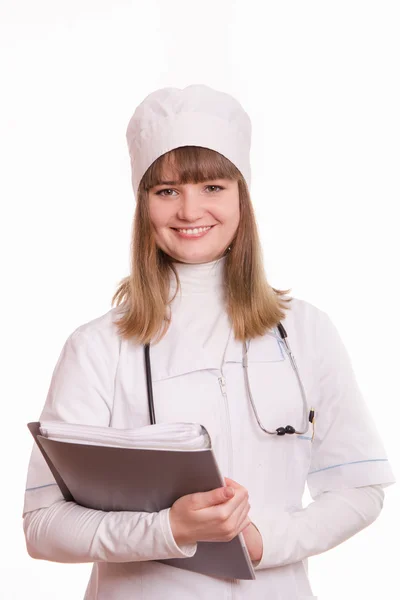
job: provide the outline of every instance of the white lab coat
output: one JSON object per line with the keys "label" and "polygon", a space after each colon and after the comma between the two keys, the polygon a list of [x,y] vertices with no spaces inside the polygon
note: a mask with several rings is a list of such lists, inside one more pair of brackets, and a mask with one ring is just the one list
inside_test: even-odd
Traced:
{"label": "white lab coat", "polygon": [[[94,562],[85,600],[140,600],[157,598],[193,600],[204,598],[292,600],[314,598],[307,574],[307,557],[333,547],[372,522],[382,506],[382,496],[366,495],[396,482],[383,445],[361,395],[347,353],[329,316],[308,302],[294,298],[283,322],[298,367],[310,407],[315,409],[315,433],[310,422],[304,435],[269,436],[259,429],[246,394],[242,362],[242,342],[235,341],[221,299],[222,263],[218,263],[215,278],[193,277],[188,266],[179,265],[184,294],[173,302],[171,326],[166,336],[151,348],[154,399],[157,422],[198,422],[207,427],[222,475],[231,477],[249,490],[251,509],[249,515],[263,537],[264,552],[253,581],[218,579],[168,566],[154,559],[190,557],[197,547],[178,548],[173,538],[166,509],[160,513],[100,513],[65,501],[39,451],[33,447],[25,495],[24,514],[47,506],[48,526],[33,522],[28,515],[25,520],[26,539],[33,556],[66,562]],[[39,420],[55,420],[132,429],[149,424],[143,347],[120,339],[112,322],[118,311],[115,307],[102,316],[79,327],[68,337],[55,368],[46,402]],[[250,342],[248,353],[248,371],[252,394],[262,423],[269,431],[288,424],[303,429],[302,402],[297,380],[278,333],[273,331]],[[356,511],[349,508],[360,487],[377,485],[366,489],[363,508]],[[313,500],[307,509],[301,505],[306,482]],[[225,395],[218,379],[222,373],[226,380]],[[60,542],[62,527],[61,512],[64,519],[64,543]],[[54,544],[44,537],[54,535]],[[340,504],[340,494],[347,495]]]}

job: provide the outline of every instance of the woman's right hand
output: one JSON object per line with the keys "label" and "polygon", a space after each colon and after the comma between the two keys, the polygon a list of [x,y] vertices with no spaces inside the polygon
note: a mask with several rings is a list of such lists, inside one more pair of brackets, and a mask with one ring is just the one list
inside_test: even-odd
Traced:
{"label": "woman's right hand", "polygon": [[217,488],[208,492],[200,492],[186,495],[181,497],[172,505],[169,515],[171,528],[175,541],[179,545],[193,544],[202,541],[225,542],[231,540],[250,524],[250,520],[247,516],[250,508],[248,491],[242,486],[229,479],[234,486]]}

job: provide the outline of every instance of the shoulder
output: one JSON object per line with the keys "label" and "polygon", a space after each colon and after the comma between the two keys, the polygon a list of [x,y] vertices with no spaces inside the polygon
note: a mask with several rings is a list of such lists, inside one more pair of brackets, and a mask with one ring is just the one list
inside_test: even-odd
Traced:
{"label": "shoulder", "polygon": [[[327,317],[327,313],[316,305],[308,301],[292,296],[292,301],[288,303],[285,318],[282,323],[285,327],[285,323],[291,328],[298,332],[314,330],[318,323],[322,320]],[[285,299],[287,296],[283,296]]]}
{"label": "shoulder", "polygon": [[340,337],[335,325],[327,312],[311,302],[298,298],[292,296],[292,300],[287,306],[285,317],[281,322],[290,338],[298,340],[300,347],[305,350],[307,348],[314,349],[321,344],[324,346],[328,343],[333,343],[334,339]]}
{"label": "shoulder", "polygon": [[119,338],[116,325],[112,322],[116,319],[116,310],[112,309],[97,317],[81,324],[72,331],[65,341],[54,369],[45,406],[39,420],[60,420],[72,423],[86,423],[102,425],[108,425],[113,404],[115,379],[119,363],[121,351]]}
{"label": "shoulder", "polygon": [[119,353],[121,343],[121,339],[118,333],[117,325],[115,323],[119,315],[119,307],[114,307],[103,314],[88,321],[83,323],[74,329],[68,337],[67,342],[80,346],[88,346],[95,347],[98,351],[102,350],[113,353]]}
{"label": "shoulder", "polygon": [[347,359],[347,351],[338,328],[335,323],[327,312],[314,304],[305,300],[294,297],[289,304],[289,308],[282,323],[286,330],[288,335],[296,340],[299,348],[303,351],[309,351],[317,356],[319,360],[322,355],[330,356],[332,359],[339,360]]}

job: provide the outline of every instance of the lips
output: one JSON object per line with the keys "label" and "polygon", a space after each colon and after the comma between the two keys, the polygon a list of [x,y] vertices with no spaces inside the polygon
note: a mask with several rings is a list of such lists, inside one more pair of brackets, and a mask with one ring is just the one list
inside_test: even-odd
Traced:
{"label": "lips", "polygon": [[204,230],[197,233],[186,233],[182,231],[180,231],[176,228],[171,228],[172,230],[176,232],[177,236],[182,239],[189,240],[196,240],[208,235],[208,234],[214,226],[208,226],[208,228],[204,229]]}
{"label": "lips", "polygon": [[183,228],[176,228],[172,227],[171,229],[178,231],[180,229],[193,229],[197,228],[197,229],[205,227],[209,227],[211,228],[215,226],[215,224],[213,225],[205,225],[189,228],[181,227]]}

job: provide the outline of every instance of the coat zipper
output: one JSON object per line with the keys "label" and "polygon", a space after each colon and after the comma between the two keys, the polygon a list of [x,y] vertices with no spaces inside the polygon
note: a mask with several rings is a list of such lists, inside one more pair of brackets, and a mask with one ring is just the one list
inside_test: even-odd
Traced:
{"label": "coat zipper", "polygon": [[[220,386],[221,391],[224,401],[226,429],[227,429],[228,451],[228,477],[233,479],[233,456],[232,433],[231,428],[229,407],[226,390],[226,381],[221,368],[221,374],[218,379]],[[232,579],[231,582],[231,598],[233,598],[234,591],[233,588],[234,584],[237,583],[238,579]]]}

